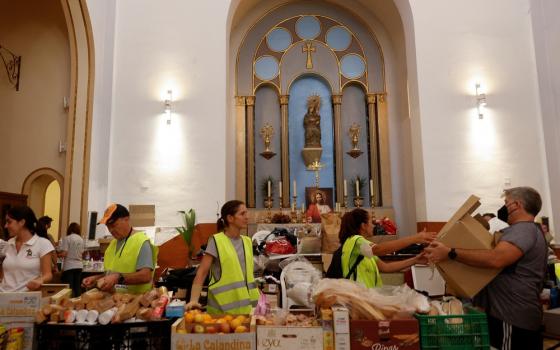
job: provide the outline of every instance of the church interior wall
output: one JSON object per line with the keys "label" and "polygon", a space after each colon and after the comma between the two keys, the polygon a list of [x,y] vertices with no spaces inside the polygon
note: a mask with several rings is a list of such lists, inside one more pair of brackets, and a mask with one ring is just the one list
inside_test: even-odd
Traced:
{"label": "church interior wall", "polygon": [[560,201],[560,155],[560,72],[556,64],[560,61],[560,25],[557,19],[557,15],[560,11],[560,2],[548,0],[531,0],[531,7],[532,29],[534,40],[536,64],[538,78],[540,105],[542,116],[542,128],[544,136],[543,140],[548,168],[548,174],[551,206],[553,210],[549,214],[553,222],[560,222]]}
{"label": "church interior wall", "polygon": [[[500,1],[489,3],[482,0],[471,2],[410,1],[413,14],[418,83],[419,107],[427,212],[427,221],[446,221],[470,193],[482,197],[481,211],[495,211],[504,203],[500,196],[504,188],[525,185],[532,186],[543,194],[544,204],[542,215],[550,214],[546,167],[541,146],[540,113],[529,7],[529,1]],[[487,95],[488,106],[483,119],[476,117],[475,81],[480,82]]]}
{"label": "church interior wall", "polygon": [[2,60],[0,75],[0,138],[2,142],[0,182],[0,191],[21,193],[24,181],[29,174],[40,168],[49,168],[63,174],[65,169],[65,154],[59,151],[59,142],[66,142],[66,125],[68,116],[63,104],[63,98],[69,98],[70,91],[70,52],[66,24],[59,0],[41,1],[42,2],[28,1],[6,2],[0,12],[0,44],[22,58],[20,72],[19,92],[10,84]]}
{"label": "church interior wall", "polygon": [[[365,17],[383,49],[389,108],[390,149],[394,204],[398,223],[405,232],[413,232],[416,221],[445,221],[471,192],[483,198],[484,210],[494,211],[502,204],[501,190],[507,186],[532,185],[544,194],[545,200],[544,214],[551,211],[547,185],[546,164],[541,143],[539,99],[528,0],[509,1],[442,4],[438,1],[396,0],[389,10],[364,0],[356,3],[353,10]],[[111,139],[107,199],[129,203],[156,203],[159,224],[174,224],[178,222],[175,211],[190,206],[198,208],[201,221],[213,221],[217,199],[233,198],[235,191],[235,147],[227,147],[235,144],[235,66],[237,50],[246,31],[268,10],[285,2],[238,1],[189,4],[173,3],[173,12],[146,1],[136,2],[120,2],[116,4],[114,70],[111,109]],[[488,108],[484,119],[478,120],[473,85],[478,78],[487,92]],[[164,130],[162,94],[169,87],[174,88],[173,119],[171,127]],[[395,6],[401,10],[410,3],[410,12],[398,18]],[[95,31],[101,22],[93,19]],[[332,2],[344,7],[344,0]],[[158,137],[167,142],[158,146]],[[109,70],[105,61],[101,69]],[[205,28],[204,36],[197,28]],[[164,134],[173,130],[174,136]]]}

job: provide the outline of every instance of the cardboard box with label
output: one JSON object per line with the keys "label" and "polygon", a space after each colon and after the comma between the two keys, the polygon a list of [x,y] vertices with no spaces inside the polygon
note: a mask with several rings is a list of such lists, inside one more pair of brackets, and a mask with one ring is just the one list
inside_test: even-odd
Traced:
{"label": "cardboard box with label", "polygon": [[[479,198],[471,195],[440,231],[437,239],[447,246],[452,248],[475,249],[493,249],[494,238],[481,224],[481,223],[471,215],[480,205]],[[497,269],[474,267],[464,264],[454,260],[447,260],[437,264],[438,271],[446,282],[449,293],[460,297],[472,298],[498,275],[501,270]]]}
{"label": "cardboard box with label", "polygon": [[[389,349],[396,350],[420,350],[418,321],[413,318],[408,319],[388,320],[381,321],[373,320],[350,320],[350,349],[355,350]],[[335,350],[340,350],[337,346]],[[338,345],[338,340],[335,344]]]}
{"label": "cardboard box with label", "polygon": [[[184,318],[180,318],[172,324],[171,341],[171,349],[180,350],[221,350],[225,349],[238,350],[255,350],[256,347],[255,342],[256,340],[254,319],[249,326],[250,331],[246,333],[211,334],[207,333],[191,333],[193,324],[187,325],[184,324]],[[186,328],[190,328],[188,333],[182,332]]]}
{"label": "cardboard box with label", "polygon": [[295,326],[259,326],[257,328],[257,350],[323,350],[323,330],[322,326],[303,327]]}
{"label": "cardboard box with label", "polygon": [[33,348],[34,328],[35,316],[41,305],[41,292],[14,292],[12,293],[0,293],[0,321],[7,329],[16,328],[23,328],[24,331],[23,335],[24,339],[23,350],[30,350]]}

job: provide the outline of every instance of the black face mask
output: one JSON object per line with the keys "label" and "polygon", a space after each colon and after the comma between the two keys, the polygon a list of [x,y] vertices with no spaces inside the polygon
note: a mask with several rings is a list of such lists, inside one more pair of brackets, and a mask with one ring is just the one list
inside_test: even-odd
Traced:
{"label": "black face mask", "polygon": [[508,221],[508,211],[506,205],[504,205],[497,211],[497,215],[498,219],[499,219],[507,223]]}

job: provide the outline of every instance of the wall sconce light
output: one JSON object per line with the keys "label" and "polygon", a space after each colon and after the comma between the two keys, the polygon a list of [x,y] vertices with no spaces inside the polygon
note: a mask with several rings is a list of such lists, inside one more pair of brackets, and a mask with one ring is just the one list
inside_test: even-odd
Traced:
{"label": "wall sconce light", "polygon": [[167,123],[168,125],[171,124],[171,110],[172,94],[172,90],[167,90],[166,98],[164,101],[164,111],[166,115],[167,119]]}
{"label": "wall sconce light", "polygon": [[479,119],[483,119],[484,115],[484,111],[487,104],[487,101],[486,94],[481,92],[480,93],[481,87],[480,83],[476,83],[476,102],[478,114]]}
{"label": "wall sconce light", "polygon": [[16,91],[19,91],[20,70],[21,62],[21,56],[17,56],[5,47],[0,44],[0,56],[4,64],[6,71],[8,75],[9,82],[15,87]]}

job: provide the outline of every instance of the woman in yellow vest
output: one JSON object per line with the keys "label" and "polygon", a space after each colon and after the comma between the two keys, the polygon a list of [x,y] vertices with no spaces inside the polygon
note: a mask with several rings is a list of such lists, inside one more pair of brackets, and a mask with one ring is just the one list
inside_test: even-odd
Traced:
{"label": "woman in yellow vest", "polygon": [[[378,287],[382,286],[382,281],[380,277],[380,272],[396,272],[413,265],[417,263],[426,263],[427,261],[422,254],[416,256],[405,260],[393,262],[384,262],[375,255],[376,250],[387,253],[401,249],[411,244],[421,242],[432,239],[433,233],[422,232],[399,240],[392,241],[390,245],[383,243],[376,245],[366,239],[373,235],[373,230],[374,226],[373,222],[374,218],[365,210],[358,208],[345,214],[342,219],[339,235],[339,239],[342,246],[342,268],[343,276],[356,281],[369,288]],[[350,269],[358,262],[354,270],[350,275]]]}
{"label": "woman in yellow vest", "polygon": [[200,307],[199,298],[205,278],[210,272],[210,281],[208,289],[208,297],[207,312],[213,314],[249,314],[258,301],[259,293],[254,280],[252,244],[251,239],[246,236],[241,236],[241,229],[247,228],[248,220],[248,212],[244,203],[236,200],[226,202],[221,209],[221,216],[217,222],[218,232],[209,239],[205,254],[199,267],[192,286],[190,302],[186,305],[186,309]]}

